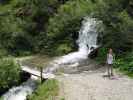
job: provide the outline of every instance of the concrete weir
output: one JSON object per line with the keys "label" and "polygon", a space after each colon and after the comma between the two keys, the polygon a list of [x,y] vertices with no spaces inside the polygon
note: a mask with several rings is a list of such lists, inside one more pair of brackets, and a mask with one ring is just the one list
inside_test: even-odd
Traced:
{"label": "concrete weir", "polygon": [[[34,76],[41,77],[41,71],[38,70],[34,68],[31,68],[27,66],[21,66],[22,70],[23,71],[28,73]],[[55,75],[50,73],[43,73],[42,71],[42,78],[45,79],[50,79],[55,78]]]}

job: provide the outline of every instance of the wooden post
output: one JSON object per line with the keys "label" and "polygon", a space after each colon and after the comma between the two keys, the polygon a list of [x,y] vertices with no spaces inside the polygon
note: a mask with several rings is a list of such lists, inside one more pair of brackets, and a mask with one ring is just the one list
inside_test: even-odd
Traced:
{"label": "wooden post", "polygon": [[43,82],[43,69],[44,68],[40,67],[40,71],[41,81],[41,85]]}

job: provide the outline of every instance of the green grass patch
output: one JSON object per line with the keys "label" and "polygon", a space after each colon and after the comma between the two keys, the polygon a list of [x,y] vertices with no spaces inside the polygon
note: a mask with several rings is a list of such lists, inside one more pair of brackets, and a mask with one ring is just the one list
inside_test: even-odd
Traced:
{"label": "green grass patch", "polygon": [[3,100],[2,96],[1,98],[0,96],[0,100]]}
{"label": "green grass patch", "polygon": [[54,79],[50,80],[45,81],[43,84],[40,84],[36,91],[30,96],[29,95],[28,100],[54,100],[57,98],[55,97],[59,95],[58,94],[59,90],[58,81]]}
{"label": "green grass patch", "polygon": [[46,55],[37,55],[32,57],[31,57],[28,59],[23,59],[22,61],[22,65],[26,65],[33,68],[40,68],[41,67],[45,68],[49,62],[53,60],[54,58],[55,57],[50,57]]}

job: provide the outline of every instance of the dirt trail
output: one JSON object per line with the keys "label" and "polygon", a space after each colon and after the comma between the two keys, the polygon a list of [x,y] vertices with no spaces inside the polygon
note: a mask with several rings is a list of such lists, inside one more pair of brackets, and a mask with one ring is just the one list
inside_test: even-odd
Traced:
{"label": "dirt trail", "polygon": [[103,68],[100,69],[87,72],[83,72],[79,74],[66,74],[62,76],[58,76],[57,79],[59,80],[60,86],[60,97],[62,97],[66,100],[133,100],[133,79],[128,78],[127,76],[121,75],[117,73],[115,73],[114,79],[108,79],[107,77],[103,77],[103,76],[105,73],[105,69]]}

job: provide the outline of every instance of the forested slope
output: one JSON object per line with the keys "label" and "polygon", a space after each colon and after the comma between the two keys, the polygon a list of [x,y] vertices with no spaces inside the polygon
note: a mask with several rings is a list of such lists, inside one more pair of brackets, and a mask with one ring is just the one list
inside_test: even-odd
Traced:
{"label": "forested slope", "polygon": [[46,53],[50,55],[61,55],[72,51],[78,48],[75,42],[78,37],[78,32],[80,28],[83,17],[88,16],[97,18],[103,21],[104,25],[103,26],[104,30],[99,37],[99,40],[103,47],[111,47],[117,52],[121,51],[124,52],[128,51],[132,51],[133,45],[133,1],[131,0],[74,0],[20,0],[1,0],[0,9],[0,47],[2,52],[6,53],[5,50],[9,53],[16,55],[27,55],[31,53],[36,53],[41,52]]}

